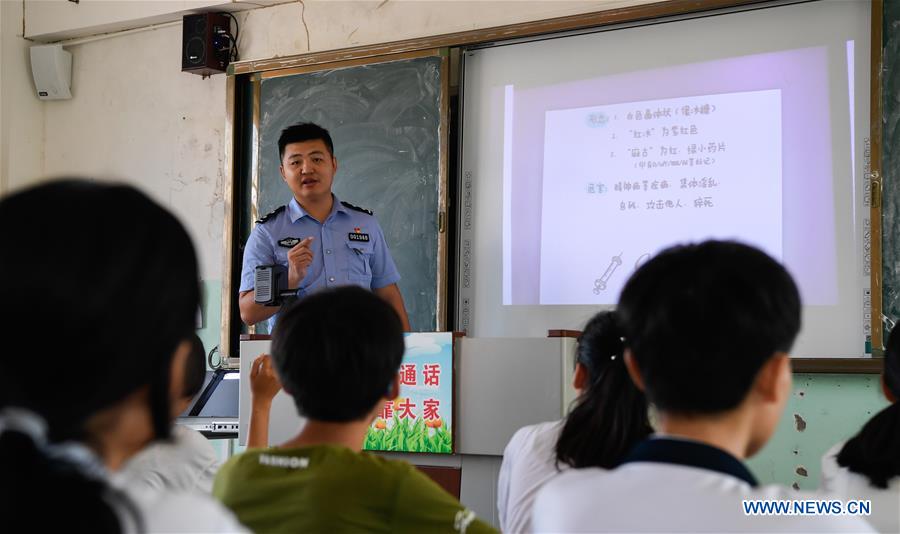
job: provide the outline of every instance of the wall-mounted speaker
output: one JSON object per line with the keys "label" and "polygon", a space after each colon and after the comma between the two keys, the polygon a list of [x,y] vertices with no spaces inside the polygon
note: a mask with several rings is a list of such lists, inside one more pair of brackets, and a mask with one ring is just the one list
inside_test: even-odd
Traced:
{"label": "wall-mounted speaker", "polygon": [[68,99],[72,98],[71,89],[72,56],[70,52],[63,50],[62,46],[58,44],[52,45],[40,45],[30,47],[30,57],[33,78],[38,97],[42,100],[49,100]]}
{"label": "wall-mounted speaker", "polygon": [[182,63],[182,71],[207,76],[225,71],[228,65],[232,46],[229,16],[219,13],[203,13],[183,16]]}

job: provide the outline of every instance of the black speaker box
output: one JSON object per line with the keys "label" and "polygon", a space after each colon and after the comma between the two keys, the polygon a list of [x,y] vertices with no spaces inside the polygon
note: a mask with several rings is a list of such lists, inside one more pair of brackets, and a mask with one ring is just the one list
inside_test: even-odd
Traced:
{"label": "black speaker box", "polygon": [[228,65],[232,43],[229,40],[230,32],[230,20],[228,16],[220,13],[204,13],[183,16],[182,65],[182,71],[207,76],[225,71]]}

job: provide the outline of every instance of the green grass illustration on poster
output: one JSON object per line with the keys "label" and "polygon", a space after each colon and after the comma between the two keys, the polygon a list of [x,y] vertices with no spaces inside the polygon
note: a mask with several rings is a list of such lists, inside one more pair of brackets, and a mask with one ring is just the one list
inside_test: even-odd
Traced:
{"label": "green grass illustration on poster", "polygon": [[440,333],[410,333],[405,335],[406,349],[399,373],[400,393],[397,399],[386,402],[368,430],[364,445],[364,450],[435,453],[449,454],[453,452],[453,341],[452,332]]}

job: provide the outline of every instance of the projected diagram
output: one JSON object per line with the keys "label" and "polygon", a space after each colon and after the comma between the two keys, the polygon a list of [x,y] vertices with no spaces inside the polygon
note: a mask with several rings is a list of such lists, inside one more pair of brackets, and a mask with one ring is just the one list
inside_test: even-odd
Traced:
{"label": "projected diagram", "polygon": [[[608,282],[615,273],[618,268],[623,264],[622,253],[612,257],[606,271],[598,278],[594,282],[593,294],[598,295],[607,289]],[[651,257],[650,253],[645,253],[640,255],[634,264],[635,271],[643,263]]]}
{"label": "projected diagram", "polygon": [[631,272],[647,258],[671,244],[712,238],[735,239],[756,245],[777,258],[782,258],[782,174],[781,95],[778,89],[625,103],[605,106],[547,111],[545,115],[541,233],[540,304],[613,304]]}
{"label": "projected diagram", "polygon": [[620,254],[613,256],[608,267],[601,277],[595,280],[593,293],[597,295],[606,290],[608,281],[612,276],[618,267],[622,265],[621,252]]}

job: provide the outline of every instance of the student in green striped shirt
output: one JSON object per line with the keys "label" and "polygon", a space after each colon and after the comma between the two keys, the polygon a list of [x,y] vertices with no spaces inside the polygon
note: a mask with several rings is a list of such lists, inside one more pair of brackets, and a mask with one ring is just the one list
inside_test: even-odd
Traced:
{"label": "student in green striped shirt", "polygon": [[281,316],[273,334],[272,354],[277,374],[286,392],[293,396],[299,412],[308,420],[296,437],[275,448],[250,450],[229,460],[219,471],[212,493],[236,514],[241,522],[255,532],[493,532],[491,528],[412,465],[361,451],[367,429],[384,403],[399,395],[398,372],[404,351],[403,329],[397,313],[381,298],[358,287],[348,286],[318,293],[301,300]]}

